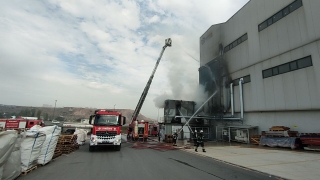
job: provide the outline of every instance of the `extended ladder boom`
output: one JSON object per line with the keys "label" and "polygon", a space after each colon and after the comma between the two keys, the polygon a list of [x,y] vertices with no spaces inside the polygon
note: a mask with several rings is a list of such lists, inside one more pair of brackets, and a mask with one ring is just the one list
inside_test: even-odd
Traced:
{"label": "extended ladder boom", "polygon": [[171,39],[169,38],[165,40],[165,45],[163,47],[159,57],[153,70],[151,75],[141,96],[133,114],[131,119],[131,123],[137,119],[137,117],[139,114],[145,99],[147,95],[155,73],[161,59],[165,49],[169,46],[170,47],[172,43]]}

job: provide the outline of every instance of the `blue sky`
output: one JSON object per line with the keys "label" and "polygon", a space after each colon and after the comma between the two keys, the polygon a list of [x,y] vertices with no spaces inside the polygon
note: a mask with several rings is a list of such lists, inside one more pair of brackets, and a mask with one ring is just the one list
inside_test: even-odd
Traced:
{"label": "blue sky", "polygon": [[[199,48],[199,37],[212,25],[226,21],[244,5],[249,1],[247,0],[202,0],[198,1],[186,0],[124,0],[120,1],[106,0],[89,1],[83,0],[75,0],[21,1],[14,0],[10,1],[0,1],[0,97],[0,104],[32,106],[53,105],[57,99],[57,107],[79,107],[110,108],[114,107],[124,109],[134,109],[149,78],[166,39],[171,38],[173,42],[171,47],[167,48],[161,60],[141,112],[145,116],[156,119],[158,118],[158,107],[164,99],[197,100],[203,92],[198,88]],[[160,109],[160,117],[164,110]]]}

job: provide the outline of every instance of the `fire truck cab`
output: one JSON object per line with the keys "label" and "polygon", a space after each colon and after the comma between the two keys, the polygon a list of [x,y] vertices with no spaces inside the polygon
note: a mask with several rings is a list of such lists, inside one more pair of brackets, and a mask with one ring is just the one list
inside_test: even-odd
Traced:
{"label": "fire truck cab", "polygon": [[104,109],[98,109],[97,111],[96,109],[94,115],[91,115],[89,119],[89,124],[93,125],[91,132],[89,148],[89,151],[94,151],[95,148],[99,146],[113,146],[118,152],[121,148],[121,128],[126,122],[126,117],[122,116],[121,112],[116,111],[112,111]]}

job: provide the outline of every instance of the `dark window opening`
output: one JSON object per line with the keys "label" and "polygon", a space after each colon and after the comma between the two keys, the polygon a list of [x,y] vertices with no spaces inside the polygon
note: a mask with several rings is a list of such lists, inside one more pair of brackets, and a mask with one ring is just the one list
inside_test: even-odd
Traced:
{"label": "dark window opening", "polygon": [[280,12],[279,12],[275,15],[273,17],[273,22],[277,22],[279,20],[283,17],[282,12],[281,10]]}
{"label": "dark window opening", "polygon": [[312,61],[312,60],[311,56],[308,56],[294,61],[292,61],[288,63],[282,64],[278,66],[270,68],[271,69],[264,70],[262,71],[263,77],[264,78],[265,78],[278,75],[279,74],[287,73],[288,72],[293,71],[304,68],[308,67],[313,66]]}
{"label": "dark window opening", "polygon": [[287,7],[282,10],[283,12],[283,17],[289,14],[289,7]]}
{"label": "dark window opening", "polygon": [[234,40],[233,44],[233,48],[234,47],[238,45],[236,40],[235,42]]}
{"label": "dark window opening", "polygon": [[226,52],[232,49],[233,48],[234,48],[243,42],[248,39],[248,37],[247,32],[246,34],[242,36],[236,40],[232,42],[232,43],[225,47],[224,52]]}
{"label": "dark window opening", "polygon": [[302,6],[302,0],[296,0],[296,1],[292,3],[289,7],[290,9],[290,13],[294,11],[300,7]]}
{"label": "dark window opening", "polygon": [[246,75],[248,76],[243,77],[243,83],[247,83],[252,81],[251,80],[250,75]]}
{"label": "dark window opening", "polygon": [[284,8],[280,11],[275,14],[260,24],[259,23],[258,28],[259,32],[263,30],[274,23],[278,21],[289,14],[290,13],[291,13],[303,5],[302,2],[302,0],[297,0],[292,3]]}
{"label": "dark window opening", "polygon": [[243,42],[248,39],[248,34],[246,34],[241,37],[242,41]]}
{"label": "dark window opening", "polygon": [[[248,76],[241,77],[243,78],[243,83],[242,81],[243,84],[251,82],[251,80],[250,75],[246,75]],[[233,80],[233,84],[234,86],[238,86],[239,84],[239,82],[241,78],[240,78]]]}
{"label": "dark window opening", "polygon": [[268,24],[267,26],[267,21],[264,22],[259,25],[259,31],[261,31],[265,29],[266,27],[267,29]]}
{"label": "dark window opening", "polygon": [[312,66],[312,61],[310,56],[305,58],[304,58],[297,61],[298,65],[298,67],[299,69],[307,67]]}
{"label": "dark window opening", "polygon": [[273,76],[274,76],[279,74],[278,67],[275,67],[272,69],[273,73],[272,72]]}
{"label": "dark window opening", "polygon": [[239,80],[241,79],[236,79],[234,80],[233,81],[233,85],[235,86],[239,85]]}
{"label": "dark window opening", "polygon": [[264,70],[263,73],[263,78],[267,78],[272,76],[272,69],[267,69],[269,70]]}
{"label": "dark window opening", "polygon": [[237,41],[237,45],[238,44],[242,43],[242,39],[240,37]]}
{"label": "dark window opening", "polygon": [[267,21],[267,25],[270,26],[273,22],[272,23],[272,18],[269,18]]}
{"label": "dark window opening", "polygon": [[292,71],[298,69],[297,66],[297,65],[296,61],[292,62],[290,64],[290,70]]}
{"label": "dark window opening", "polygon": [[224,50],[224,52],[230,51],[229,50],[229,46],[226,46]]}
{"label": "dark window opening", "polygon": [[279,74],[285,73],[290,71],[290,67],[289,64],[283,64],[285,65],[280,65],[279,68]]}

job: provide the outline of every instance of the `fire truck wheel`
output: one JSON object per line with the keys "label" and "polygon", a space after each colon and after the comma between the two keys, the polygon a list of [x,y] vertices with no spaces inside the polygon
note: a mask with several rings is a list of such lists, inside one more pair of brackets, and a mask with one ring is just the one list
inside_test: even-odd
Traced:
{"label": "fire truck wheel", "polygon": [[96,149],[95,148],[94,146],[90,146],[89,144],[89,151],[92,152]]}

